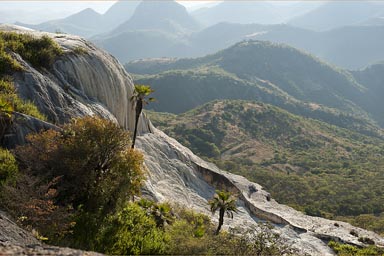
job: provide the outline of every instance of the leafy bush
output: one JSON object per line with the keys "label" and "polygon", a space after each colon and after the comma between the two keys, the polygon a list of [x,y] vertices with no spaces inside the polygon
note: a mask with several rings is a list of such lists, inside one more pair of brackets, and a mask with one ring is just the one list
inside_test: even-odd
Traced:
{"label": "leafy bush", "polygon": [[356,255],[357,256],[369,256],[382,255],[384,254],[384,250],[381,248],[375,246],[371,246],[363,248],[359,248],[351,245],[346,244],[338,243],[334,241],[330,241],[328,244],[334,251],[337,255],[344,256]]}
{"label": "leafy bush", "polygon": [[88,53],[86,49],[85,48],[80,46],[76,46],[73,50],[74,53],[78,55],[84,55]]}
{"label": "leafy bush", "polygon": [[20,71],[22,70],[22,66],[7,52],[5,48],[5,44],[4,40],[0,37],[0,74],[8,74],[12,72],[10,71]]}
{"label": "leafy bush", "polygon": [[1,148],[0,149],[0,186],[7,183],[14,182],[17,174],[18,172],[18,167],[16,161],[14,157],[8,150]]}
{"label": "leafy bush", "polygon": [[[103,253],[124,255],[131,254],[155,254],[178,255],[260,255],[264,256],[275,255],[294,255],[295,251],[277,234],[273,232],[271,225],[261,225],[259,230],[243,232],[232,230],[215,235],[215,227],[208,216],[176,205],[171,208],[167,203],[157,203],[146,200],[142,200],[137,203],[130,203],[121,210],[116,213],[110,215],[102,225],[96,237],[96,250]],[[158,215],[155,209],[160,209],[164,205],[172,214],[172,222],[163,222],[167,225],[158,225]]]}
{"label": "leafy bush", "polygon": [[[11,78],[2,78],[4,79],[0,79],[0,107],[5,105],[6,104],[11,108],[10,115],[14,111],[18,112],[35,117],[42,120],[46,120],[46,117],[42,114],[39,111],[36,106],[32,103],[28,101],[26,101],[20,98],[17,94],[16,90],[12,81]],[[0,109],[0,111],[4,113],[3,109]]]}
{"label": "leafy bush", "polygon": [[[296,251],[291,247],[287,245],[285,240],[281,238],[278,234],[274,233],[271,226],[261,224],[259,230],[240,231],[232,230],[215,235],[215,229],[211,222],[204,223],[204,217],[200,214],[193,214],[195,220],[200,220],[200,222],[193,221],[181,218],[172,225],[168,227],[167,233],[170,237],[170,243],[167,253],[174,255],[259,255],[263,256],[278,255],[295,255]],[[200,230],[203,228],[205,232],[200,232],[196,236],[196,231]]]}
{"label": "leafy bush", "polygon": [[19,161],[20,174],[15,187],[5,186],[0,203],[5,208],[16,218],[22,216],[24,226],[37,229],[39,234],[48,238],[51,243],[72,244],[80,248],[88,249],[87,244],[91,244],[92,240],[84,240],[95,236],[106,216],[122,208],[130,198],[139,193],[144,178],[143,165],[143,156],[140,152],[130,149],[130,134],[111,121],[93,117],[73,119],[70,124],[64,125],[62,131],[50,130],[27,136],[28,144],[16,148],[15,152]]}
{"label": "leafy bush", "polygon": [[118,204],[121,198],[139,193],[144,176],[142,169],[143,155],[137,151],[129,149],[130,139],[130,134],[111,121],[93,117],[86,117],[72,120],[70,124],[65,125],[62,132],[51,130],[27,136],[28,144],[17,148],[16,152],[22,164],[30,170],[32,174],[40,176],[49,181],[59,177],[58,193],[57,200],[62,203],[73,203],[75,207],[82,205],[88,210],[96,210],[103,206],[105,210],[112,209]]}
{"label": "leafy bush", "polygon": [[120,255],[134,255],[163,254],[165,253],[166,245],[168,239],[164,232],[160,229],[158,229],[155,220],[150,216],[148,216],[146,211],[136,204],[131,203],[115,215],[109,218],[105,226],[106,227],[102,232],[100,241],[102,246],[99,250],[102,250],[109,254]]}

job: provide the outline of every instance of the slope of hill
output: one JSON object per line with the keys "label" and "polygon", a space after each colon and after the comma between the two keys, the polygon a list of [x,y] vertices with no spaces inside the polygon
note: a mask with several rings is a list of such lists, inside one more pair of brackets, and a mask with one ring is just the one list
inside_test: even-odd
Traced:
{"label": "slope of hill", "polygon": [[355,25],[384,14],[384,6],[372,1],[368,2],[348,1],[329,1],[315,9],[298,17],[292,19],[289,23],[295,26],[316,30],[327,30],[347,26]]}
{"label": "slope of hill", "polygon": [[355,78],[359,83],[363,84],[374,91],[379,95],[383,95],[384,91],[384,62],[381,62],[374,64],[364,69],[356,71],[351,71],[351,72]]}
{"label": "slope of hill", "polygon": [[[232,172],[243,175],[262,184],[280,201],[288,202],[293,206],[315,216],[354,216],[370,214],[370,225],[377,231],[384,233],[383,183],[384,175],[382,170],[384,166],[383,155],[384,140],[365,136],[321,122],[293,115],[281,109],[266,104],[249,101],[232,101],[226,100],[211,102],[188,112],[178,115],[164,114],[153,112],[148,113],[154,124],[201,156],[214,160],[220,167]],[[374,215],[381,216],[378,222]]]}
{"label": "slope of hill", "polygon": [[[378,109],[381,105],[380,101],[372,102],[369,96],[369,89],[357,82],[349,72],[331,66],[309,55],[287,46],[258,41],[245,41],[212,55],[200,58],[192,59],[145,60],[132,62],[126,65],[128,72],[143,74],[158,74],[154,75],[136,76],[136,83],[149,83],[156,89],[155,96],[159,96],[159,103],[153,108],[176,113],[195,107],[212,99],[256,99],[279,106],[295,113],[316,118],[333,123],[341,121],[330,108],[367,120],[373,118],[376,122],[383,123],[384,119],[382,114],[370,112],[374,103]],[[184,100],[180,105],[174,104],[171,108],[170,104],[175,95]],[[246,93],[242,93],[238,86],[241,84],[247,88]],[[240,93],[233,93],[236,89]],[[311,110],[306,113],[304,109]],[[328,117],[324,114],[328,111]],[[174,70],[185,70],[184,72]],[[329,114],[333,112],[333,117]]]}

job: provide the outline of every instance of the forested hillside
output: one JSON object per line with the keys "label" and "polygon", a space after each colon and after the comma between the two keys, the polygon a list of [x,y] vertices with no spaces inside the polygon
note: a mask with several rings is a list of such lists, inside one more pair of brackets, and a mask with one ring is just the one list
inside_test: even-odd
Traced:
{"label": "forested hillside", "polygon": [[196,153],[215,162],[220,167],[234,173],[240,174],[266,187],[278,201],[286,203],[311,215],[332,218],[351,218],[352,222],[378,232],[384,232],[384,219],[383,212],[384,198],[382,193],[384,177],[384,162],[383,157],[384,140],[367,136],[308,118],[303,118],[267,104],[250,101],[232,101],[226,100],[211,102],[188,112],[178,115],[149,112],[149,116],[156,126],[177,139]]}
{"label": "forested hillside", "polygon": [[154,96],[158,99],[158,104],[153,105],[154,110],[175,113],[179,113],[190,109],[214,99],[253,99],[276,105],[296,114],[310,117],[341,126],[370,134],[379,133],[376,123],[383,124],[384,120],[383,112],[376,111],[383,105],[379,99],[377,87],[369,87],[356,80],[350,72],[335,67],[289,46],[259,41],[245,41],[212,55],[194,59],[176,59],[144,60],[132,62],[125,66],[129,72],[140,74],[134,76],[136,83],[150,84],[155,90]]}

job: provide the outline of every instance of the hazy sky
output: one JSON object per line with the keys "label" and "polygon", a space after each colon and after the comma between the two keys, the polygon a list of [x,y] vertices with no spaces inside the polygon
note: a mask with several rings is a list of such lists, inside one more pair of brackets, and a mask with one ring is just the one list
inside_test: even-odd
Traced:
{"label": "hazy sky", "polygon": [[[49,20],[63,18],[87,8],[91,8],[100,13],[104,13],[108,8],[116,2],[112,0],[106,1],[101,0],[97,1],[86,1],[78,0],[56,1],[2,1],[0,0],[0,23],[12,23],[16,21],[27,23],[38,23]],[[213,2],[219,3],[221,1],[177,1],[191,10],[197,9]],[[127,2],[131,0],[123,0]]]}
{"label": "hazy sky", "polygon": [[[0,23],[13,23],[17,21],[34,24],[50,20],[63,18],[87,8],[91,8],[100,13],[104,13],[108,8],[117,1],[112,0],[106,1],[102,0],[94,1],[70,0],[62,1],[52,1],[48,0],[42,1],[4,1],[0,0]],[[176,1],[185,6],[190,10],[195,10],[202,7],[217,4],[222,2],[218,0],[214,1],[194,0],[178,0]],[[271,1],[275,4],[285,4],[293,3],[293,1]],[[131,0],[123,0],[127,2]]]}
{"label": "hazy sky", "polygon": [[[89,7],[101,13],[105,12],[108,8],[116,2],[112,0],[102,1],[104,0],[94,1],[71,0],[63,1],[49,1],[0,1],[0,10],[18,9],[27,11],[25,10],[49,9],[57,7],[62,7],[62,11],[66,12],[68,11],[81,10]],[[200,1],[192,0],[187,1],[176,1],[182,4],[188,8],[197,8],[208,4],[221,2],[219,1]],[[128,1],[130,0],[123,0]]]}

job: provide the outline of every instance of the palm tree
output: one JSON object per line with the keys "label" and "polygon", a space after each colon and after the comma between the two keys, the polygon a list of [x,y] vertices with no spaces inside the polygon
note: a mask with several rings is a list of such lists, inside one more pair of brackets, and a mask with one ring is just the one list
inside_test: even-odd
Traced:
{"label": "palm tree", "polygon": [[213,199],[208,202],[209,203],[212,214],[215,214],[216,211],[219,210],[219,225],[214,235],[218,235],[220,231],[224,221],[224,214],[227,213],[227,216],[233,219],[233,213],[238,211],[237,210],[236,203],[237,198],[233,196],[231,192],[221,191],[216,191],[216,194],[215,194]]}
{"label": "palm tree", "polygon": [[134,147],[137,134],[137,128],[139,119],[144,105],[149,103],[150,101],[154,101],[154,98],[149,98],[147,99],[146,97],[153,92],[153,91],[150,86],[144,85],[135,85],[135,88],[134,93],[131,100],[132,100],[136,103],[136,107],[135,110],[136,111],[135,122],[134,133],[132,143],[132,150]]}
{"label": "palm tree", "polygon": [[141,199],[138,203],[138,205],[146,211],[148,215],[152,215],[156,223],[157,227],[165,229],[164,228],[165,224],[171,224],[173,221],[173,214],[171,206],[167,203],[163,203],[159,204],[145,199]]}

